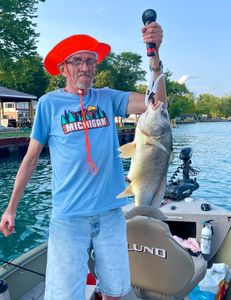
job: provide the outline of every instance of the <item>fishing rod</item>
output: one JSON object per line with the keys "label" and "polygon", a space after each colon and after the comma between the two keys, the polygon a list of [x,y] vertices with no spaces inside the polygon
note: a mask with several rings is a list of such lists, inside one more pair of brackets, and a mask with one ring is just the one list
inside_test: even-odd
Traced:
{"label": "fishing rod", "polygon": [[36,271],[26,268],[16,264],[10,262],[2,259],[0,259],[0,262],[2,262],[9,265],[19,268],[24,270],[35,274],[41,276],[45,277],[45,274],[40,273]]}
{"label": "fishing rod", "polygon": [[[146,92],[145,99],[145,104],[147,107],[150,100],[154,105],[154,97],[156,93],[159,83],[162,78],[164,78],[164,74],[160,74],[156,79],[154,82],[154,70],[152,66],[153,61],[157,51],[155,43],[147,43],[146,45],[147,51],[147,55],[150,59],[149,65],[150,71],[150,78],[149,85]],[[155,22],[157,18],[157,14],[155,10],[151,9],[148,9],[143,12],[142,17],[143,24],[146,26],[152,22]]]}

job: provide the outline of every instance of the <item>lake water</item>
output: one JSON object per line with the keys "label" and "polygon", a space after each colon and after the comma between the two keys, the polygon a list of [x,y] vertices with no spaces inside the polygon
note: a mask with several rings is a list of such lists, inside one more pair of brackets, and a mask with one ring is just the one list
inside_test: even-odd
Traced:
{"label": "lake water", "polygon": [[[201,171],[197,176],[197,180],[200,185],[199,189],[193,193],[193,197],[221,206],[231,211],[231,122],[219,122],[215,123],[200,123],[183,125],[173,128],[174,146],[174,159],[169,168],[168,179],[182,162],[179,158],[179,154],[182,148],[188,146],[192,147],[193,151],[192,160],[192,166],[200,169]],[[47,239],[48,231],[48,226],[51,208],[51,193],[50,189],[51,173],[51,168],[49,156],[43,155],[40,160],[40,163],[31,180],[28,185],[23,197],[19,205],[15,227],[16,231],[12,236],[5,238],[0,234],[0,259],[8,260],[16,257],[41,243]],[[15,158],[8,159],[0,159],[0,215],[3,212],[8,202],[12,189],[15,177],[22,158]],[[125,174],[129,168],[129,159],[124,162]]]}

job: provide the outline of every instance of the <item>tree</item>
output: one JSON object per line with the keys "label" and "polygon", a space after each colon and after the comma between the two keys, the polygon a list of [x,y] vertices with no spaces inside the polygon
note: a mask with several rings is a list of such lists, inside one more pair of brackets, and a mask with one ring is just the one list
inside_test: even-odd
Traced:
{"label": "tree", "polygon": [[138,81],[143,81],[145,76],[146,72],[142,70],[140,66],[142,61],[142,59],[140,55],[130,52],[123,52],[118,55],[111,53],[102,63],[97,66],[97,71],[95,80],[94,85],[96,87],[102,87],[106,86],[120,90],[127,91],[132,91],[136,90],[136,85]]}
{"label": "tree", "polygon": [[184,114],[193,114],[195,111],[195,103],[194,98],[192,94],[187,94],[183,96],[172,95],[171,97],[172,97],[171,105],[169,107],[169,111],[170,117],[171,119],[181,115]]}
{"label": "tree", "polygon": [[167,94],[170,98],[172,94],[173,95],[182,96],[186,94],[189,94],[190,92],[187,88],[185,84],[181,84],[175,81],[170,80],[172,73],[169,71],[167,71],[163,74],[165,75],[166,87]]}
{"label": "tree", "polygon": [[18,59],[13,65],[9,65],[7,69],[0,73],[0,85],[2,85],[16,90],[34,95],[38,97],[44,94],[47,88],[48,82],[48,78],[44,71],[43,65],[41,57],[37,55],[32,57],[23,57]]}
{"label": "tree", "polygon": [[35,28],[36,24],[32,22],[34,18],[36,18],[37,5],[40,1],[43,2],[46,0],[2,0],[0,8],[0,32],[1,36],[0,43],[0,60],[5,62],[5,59],[7,59],[9,64],[10,61],[14,61],[21,57],[30,55],[34,56],[36,53],[36,46],[37,38],[39,34],[35,32]]}
{"label": "tree", "polygon": [[94,86],[99,88],[102,87],[109,87],[114,88],[114,82],[112,72],[109,70],[103,70],[101,71],[96,73],[94,82]]}
{"label": "tree", "polygon": [[46,73],[47,77],[49,81],[46,91],[47,92],[49,92],[57,89],[62,88],[65,86],[66,81],[65,77],[61,76],[63,75],[51,76],[50,74]]}
{"label": "tree", "polygon": [[226,117],[226,118],[231,116],[231,94],[230,96],[224,97],[220,99],[220,109],[222,116]]}
{"label": "tree", "polygon": [[170,79],[172,75],[171,71],[166,71],[165,74],[166,85],[168,104],[169,102],[169,111],[170,117],[171,119],[181,115],[182,114],[190,114],[195,112],[195,103],[193,94],[188,90],[185,84],[181,84],[177,82]]}
{"label": "tree", "polygon": [[124,52],[119,55],[118,55],[114,65],[115,73],[116,71],[115,77],[116,79],[115,84],[115,88],[121,90],[128,91],[135,90],[135,86],[137,82],[137,81],[141,81],[145,80],[145,76],[146,72],[142,70],[141,70],[140,66],[142,62],[142,58],[140,55],[130,52]]}
{"label": "tree", "polygon": [[46,90],[48,83],[48,78],[45,73],[44,70],[43,65],[42,58],[38,56],[33,56],[35,57],[27,58],[20,58],[17,63],[17,72],[18,74],[16,82],[16,89],[20,91],[26,92],[34,95],[38,97],[42,96],[46,91]]}
{"label": "tree", "polygon": [[231,114],[231,96],[222,97],[218,97],[208,94],[201,94],[197,100],[196,105],[196,112],[200,115],[205,115],[209,118],[219,117],[223,117],[228,118]]}
{"label": "tree", "polygon": [[140,84],[136,86],[136,91],[140,93],[145,94],[147,90],[148,86],[149,85],[144,84]]}
{"label": "tree", "polygon": [[0,12],[1,21],[0,24],[0,32],[1,36],[0,43],[0,84],[10,88],[16,89],[20,91],[38,96],[38,97],[45,92],[48,82],[48,80],[43,69],[42,58],[37,55],[36,48],[37,37],[40,35],[35,32],[36,24],[32,22],[36,17],[37,6],[40,1],[43,2],[46,0],[8,0],[6,1],[1,1]]}
{"label": "tree", "polygon": [[218,103],[218,97],[208,94],[201,94],[197,100],[196,105],[196,110],[197,114],[202,115],[202,114],[207,116],[209,118],[214,117],[217,115]]}

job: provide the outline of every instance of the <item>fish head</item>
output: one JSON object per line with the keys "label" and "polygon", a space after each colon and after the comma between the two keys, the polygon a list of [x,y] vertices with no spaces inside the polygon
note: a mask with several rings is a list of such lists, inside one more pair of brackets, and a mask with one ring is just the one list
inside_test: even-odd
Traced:
{"label": "fish head", "polygon": [[153,104],[150,100],[147,110],[139,117],[138,124],[138,126],[141,132],[149,136],[159,137],[165,134],[166,131],[169,131],[170,127],[170,123],[169,118],[167,107],[167,103],[158,101],[158,102]]}

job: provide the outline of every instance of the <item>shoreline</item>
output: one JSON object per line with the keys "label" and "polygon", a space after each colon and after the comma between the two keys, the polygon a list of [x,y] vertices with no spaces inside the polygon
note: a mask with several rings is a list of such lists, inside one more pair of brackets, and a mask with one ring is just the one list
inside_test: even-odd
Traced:
{"label": "shoreline", "polygon": [[[21,154],[25,154],[27,150],[30,139],[30,130],[26,131],[20,131],[14,130],[16,131],[8,131],[0,132],[0,158],[7,158],[12,156],[13,155]],[[135,132],[135,126],[130,125],[132,126],[122,127],[117,127],[118,136],[120,145],[122,145],[133,141]],[[185,121],[180,122],[176,122],[176,125],[181,125],[201,123],[228,122],[230,122],[230,120],[200,120],[201,121],[190,122]]]}
{"label": "shoreline", "polygon": [[[30,138],[30,132],[24,133],[26,132],[22,132],[22,136],[21,137],[19,132],[15,132],[15,134],[13,134],[13,132],[9,132],[9,136],[8,137],[5,131],[3,137],[0,132],[0,158],[8,158],[19,154],[20,155],[25,155],[29,144]],[[134,140],[135,127],[131,127],[127,128],[118,128],[118,136],[120,145],[122,145],[132,141]],[[48,148],[46,144],[44,148]],[[16,134],[18,135],[20,136],[16,136]]]}

